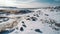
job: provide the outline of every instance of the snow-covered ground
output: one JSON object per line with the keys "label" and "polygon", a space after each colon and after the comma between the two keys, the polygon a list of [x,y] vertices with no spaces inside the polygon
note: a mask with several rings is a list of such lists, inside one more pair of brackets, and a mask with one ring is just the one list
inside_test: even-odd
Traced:
{"label": "snow-covered ground", "polygon": [[[6,31],[0,32],[0,34],[60,34],[60,10],[54,9],[35,9],[37,10],[32,10],[34,11],[29,13],[23,14],[13,14],[7,15],[7,18],[8,17],[12,17],[8,19],[10,20],[8,20],[11,24],[11,21],[15,20],[14,18],[18,17],[16,18],[20,17],[19,20],[20,20],[15,28],[15,25],[14,28]],[[6,16],[4,13],[3,15],[5,15]],[[4,23],[3,21],[2,23]],[[1,24],[0,26],[1,28]],[[12,19],[13,20],[11,20],[11,19]],[[0,21],[1,21],[1,20],[0,19]],[[17,19],[17,21],[18,21],[18,20]],[[6,23],[7,23],[7,22],[6,21]]]}

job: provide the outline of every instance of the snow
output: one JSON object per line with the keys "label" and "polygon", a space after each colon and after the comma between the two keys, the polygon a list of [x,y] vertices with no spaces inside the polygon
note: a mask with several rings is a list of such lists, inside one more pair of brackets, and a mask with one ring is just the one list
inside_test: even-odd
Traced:
{"label": "snow", "polygon": [[[54,29],[52,29],[56,27],[54,22],[54,24],[52,24],[52,25],[48,23],[47,22],[46,24],[44,20],[46,20],[46,18],[49,22],[49,19],[55,20],[56,22],[56,23],[60,23],[60,12],[56,12],[56,9],[53,9],[55,10],[51,12],[50,10],[52,9],[37,9],[35,10],[33,11],[35,12],[24,14],[17,14],[19,15],[11,14],[6,17],[14,17],[12,18],[17,17],[21,17],[21,18],[17,26],[17,27],[13,28],[15,29],[13,32],[7,33],[5,34],[60,34],[60,27],[58,27],[59,30],[58,31]],[[43,32],[41,33],[39,33],[34,31],[35,29],[39,29]],[[31,18],[30,17],[35,17],[38,19],[36,21],[32,21]],[[24,23],[27,27],[26,28],[22,26],[24,24],[20,22],[24,21]],[[20,31],[20,28],[23,27],[24,31]],[[38,14],[39,17],[33,15]],[[30,20],[25,20],[28,18],[30,18]],[[43,23],[44,22],[43,24],[41,20],[42,19],[43,19]],[[10,20],[9,22],[13,21],[14,20]],[[44,15],[47,14],[48,14],[48,16]],[[27,16],[31,16],[29,17],[27,17]],[[15,28],[19,28],[17,29]],[[50,26],[51,26],[51,27],[50,28]],[[4,33],[4,32],[3,31],[3,33]]]}

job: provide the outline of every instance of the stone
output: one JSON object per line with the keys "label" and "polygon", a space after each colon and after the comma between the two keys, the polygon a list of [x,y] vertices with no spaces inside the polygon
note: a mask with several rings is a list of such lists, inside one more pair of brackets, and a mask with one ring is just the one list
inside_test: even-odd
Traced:
{"label": "stone", "polygon": [[21,26],[20,31],[24,31],[23,26],[22,28]]}
{"label": "stone", "polygon": [[50,16],[47,14],[45,14],[45,16]]}
{"label": "stone", "polygon": [[43,32],[39,29],[35,29],[36,32],[41,33]]}
{"label": "stone", "polygon": [[29,17],[33,20],[31,21],[36,21],[38,19],[35,17]]}
{"label": "stone", "polygon": [[27,27],[24,23],[23,26],[23,27]]}
{"label": "stone", "polygon": [[60,23],[55,23],[55,26],[60,27]]}
{"label": "stone", "polygon": [[21,22],[24,24],[24,21]]}

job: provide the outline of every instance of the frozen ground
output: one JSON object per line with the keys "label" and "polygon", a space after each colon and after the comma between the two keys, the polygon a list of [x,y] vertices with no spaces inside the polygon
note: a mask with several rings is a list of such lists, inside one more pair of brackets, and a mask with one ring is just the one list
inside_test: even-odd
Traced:
{"label": "frozen ground", "polygon": [[[8,17],[14,17],[12,18],[17,17],[20,17],[20,21],[19,21],[17,26],[12,29],[1,32],[0,33],[1,34],[60,34],[60,10],[54,9],[35,9],[37,10],[33,10],[33,12],[20,14],[11,14],[7,15],[7,16]],[[11,21],[11,18],[9,18],[8,22],[9,21],[9,22],[13,21],[13,18]],[[1,18],[0,21],[3,21]],[[4,23],[5,23],[5,22],[1,22]],[[0,15],[1,17],[1,13]],[[2,15],[5,15],[6,16],[5,14]],[[1,26],[0,25],[0,27],[1,27]],[[6,23],[7,23],[7,22],[6,22]]]}

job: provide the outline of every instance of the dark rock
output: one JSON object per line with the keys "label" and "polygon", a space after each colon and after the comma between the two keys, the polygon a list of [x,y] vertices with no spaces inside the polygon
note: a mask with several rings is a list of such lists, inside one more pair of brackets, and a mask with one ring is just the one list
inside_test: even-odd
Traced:
{"label": "dark rock", "polygon": [[21,26],[20,31],[24,31],[23,26],[22,28]]}
{"label": "dark rock", "polygon": [[46,18],[44,21],[44,22],[49,24],[53,24],[57,22],[56,21],[52,19],[47,20]]}
{"label": "dark rock", "polygon": [[47,23],[49,23],[49,21],[47,20],[44,21]]}
{"label": "dark rock", "polygon": [[60,9],[60,6],[57,6],[53,9]]}
{"label": "dark rock", "polygon": [[35,29],[36,32],[41,33],[43,32],[39,30],[41,29]]}
{"label": "dark rock", "polygon": [[35,14],[33,15],[39,17],[39,15],[37,14]]}
{"label": "dark rock", "polygon": [[57,31],[59,31],[59,29],[57,28],[53,28]]}
{"label": "dark rock", "polygon": [[21,22],[24,24],[24,21]]}
{"label": "dark rock", "polygon": [[36,16],[39,17],[38,13]]}
{"label": "dark rock", "polygon": [[38,19],[35,17],[29,17],[33,20],[31,21],[36,21]]}
{"label": "dark rock", "polygon": [[36,16],[35,13],[34,16]]}
{"label": "dark rock", "polygon": [[19,14],[24,14],[33,12],[34,11],[26,10],[19,10],[21,11],[17,12],[17,14],[21,13]]}
{"label": "dark rock", "polygon": [[24,23],[23,26],[23,27],[27,27]]}
{"label": "dark rock", "polygon": [[30,18],[25,19],[28,20],[30,20]]}
{"label": "dark rock", "polygon": [[50,19],[51,24],[57,23],[56,22],[56,21],[52,19]]}
{"label": "dark rock", "polygon": [[55,23],[55,26],[60,27],[60,23]]}
{"label": "dark rock", "polygon": [[48,16],[50,15],[46,14],[44,15]]}
{"label": "dark rock", "polygon": [[59,29],[55,27],[53,29],[57,31],[59,31]]}

